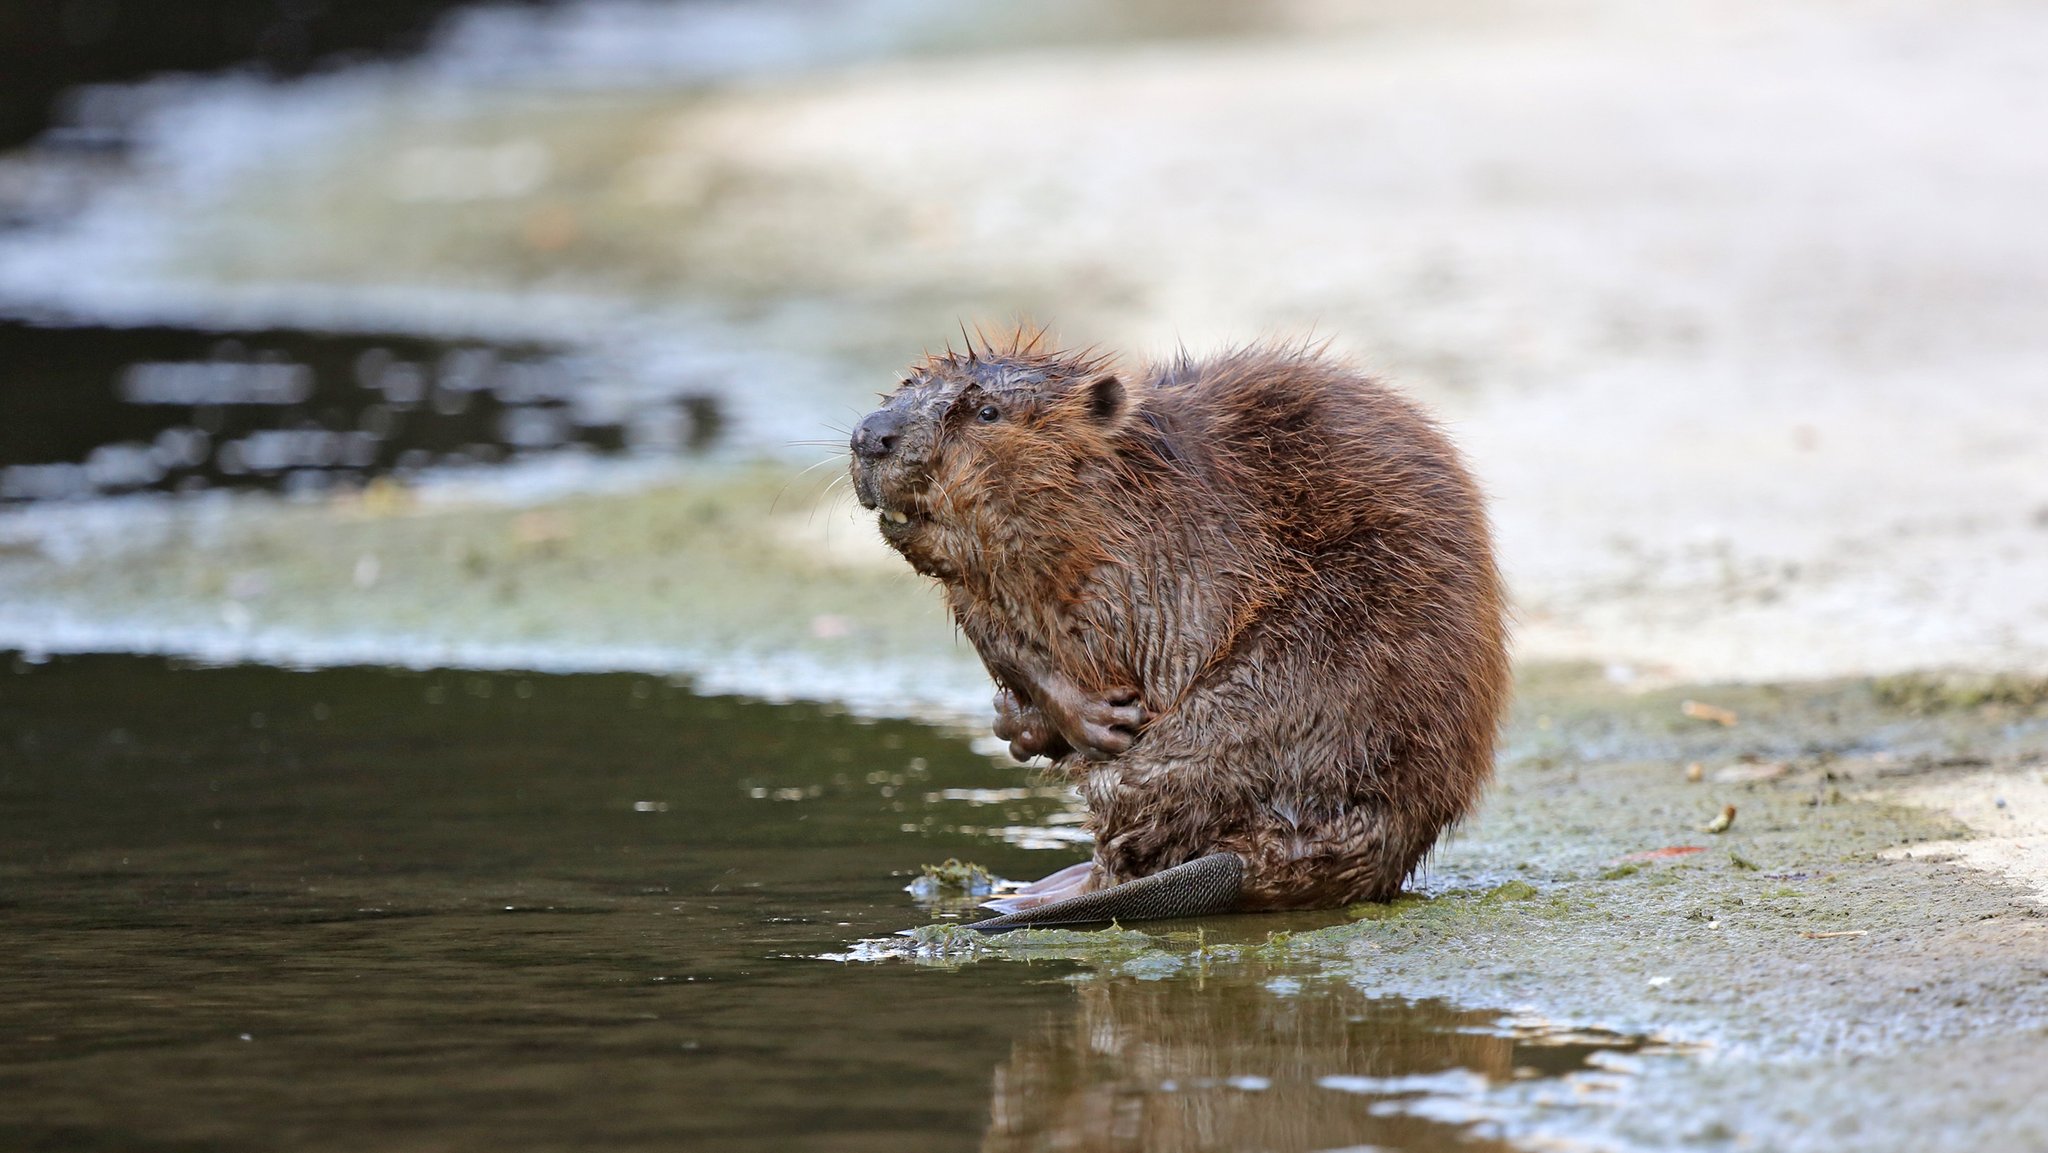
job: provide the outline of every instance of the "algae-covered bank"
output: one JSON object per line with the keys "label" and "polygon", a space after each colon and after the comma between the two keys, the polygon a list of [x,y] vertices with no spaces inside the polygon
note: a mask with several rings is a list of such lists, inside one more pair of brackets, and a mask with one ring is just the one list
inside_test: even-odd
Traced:
{"label": "algae-covered bank", "polygon": [[[2048,11],[2004,1],[1613,4],[936,3],[931,0],[455,5],[439,29],[376,60],[309,58],[347,6],[193,0],[302,65],[178,76],[121,4],[53,4],[37,66],[104,53],[49,110],[47,134],[0,157],[0,992],[0,1145],[34,1148],[1379,1149],[2048,1150],[2048,285],[2039,57]],[[920,874],[951,859],[1027,879],[1085,853],[1076,798],[988,738],[988,678],[939,606],[837,485],[848,427],[923,349],[1022,313],[1133,357],[1308,336],[1437,410],[1484,482],[1515,612],[1516,701],[1491,792],[1392,905],[987,939]]]}

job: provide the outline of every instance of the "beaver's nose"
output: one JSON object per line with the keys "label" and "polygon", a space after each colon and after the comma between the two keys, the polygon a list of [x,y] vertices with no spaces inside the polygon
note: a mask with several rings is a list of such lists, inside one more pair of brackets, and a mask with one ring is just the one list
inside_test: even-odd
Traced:
{"label": "beaver's nose", "polygon": [[884,408],[872,412],[861,421],[854,431],[851,446],[854,453],[864,458],[877,459],[889,456],[894,452],[901,432],[908,418],[901,409]]}

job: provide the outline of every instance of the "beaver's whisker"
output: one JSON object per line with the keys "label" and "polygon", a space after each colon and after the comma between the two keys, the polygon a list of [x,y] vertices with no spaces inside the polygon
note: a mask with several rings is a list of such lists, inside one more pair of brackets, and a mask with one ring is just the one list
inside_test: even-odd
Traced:
{"label": "beaver's whisker", "polygon": [[806,467],[794,476],[785,481],[771,501],[769,515],[773,515],[779,505],[780,500],[793,485],[821,467],[844,463],[837,458],[828,457]]}
{"label": "beaver's whisker", "polygon": [[819,509],[838,492],[842,485],[850,488],[851,484],[850,478],[842,474],[837,476],[815,495],[810,512],[807,515],[806,525],[813,523]]}

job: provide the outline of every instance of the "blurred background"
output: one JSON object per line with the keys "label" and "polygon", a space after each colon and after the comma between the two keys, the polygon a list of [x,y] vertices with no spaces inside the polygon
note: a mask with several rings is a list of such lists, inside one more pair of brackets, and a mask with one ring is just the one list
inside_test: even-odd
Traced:
{"label": "blurred background", "polygon": [[[1030,318],[1132,358],[1312,335],[1439,408],[1493,491],[1525,659],[1597,660],[1618,682],[1799,677],[1944,666],[2048,669],[2048,162],[2047,12],[2027,2],[1634,4],[1590,0],[1290,1],[567,0],[478,4],[304,0],[8,0],[0,14],[0,642],[34,648],[115,647],[363,659],[649,666],[842,700],[877,667],[951,659],[962,703],[979,679],[912,588],[829,481],[844,432],[904,363],[969,326]],[[735,520],[711,534],[664,503],[687,499]],[[423,547],[495,515],[480,544]],[[948,708],[909,673],[885,691]],[[741,557],[748,588],[705,559]]]}
{"label": "blurred background", "polygon": [[[0,924],[0,1147],[1263,1148],[2042,1148],[2043,1005],[2038,910],[1950,858],[2048,888],[2048,7],[2037,0],[498,0],[0,0]],[[917,868],[956,857],[1023,879],[1073,863],[1089,840],[1078,798],[987,738],[989,680],[940,607],[843,492],[845,434],[923,351],[1023,317],[1140,363],[1267,339],[1317,339],[1436,409],[1488,488],[1514,607],[1519,697],[1494,793],[1393,906],[1216,920],[1157,949],[1117,934],[989,965],[897,931],[970,913]]]}

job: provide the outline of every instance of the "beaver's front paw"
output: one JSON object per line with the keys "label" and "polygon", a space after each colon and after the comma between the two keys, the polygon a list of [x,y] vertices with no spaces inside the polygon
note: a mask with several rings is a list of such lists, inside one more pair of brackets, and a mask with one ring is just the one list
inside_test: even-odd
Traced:
{"label": "beaver's front paw", "polygon": [[1057,759],[1074,751],[1042,711],[1008,689],[998,690],[993,702],[996,716],[992,729],[996,737],[1010,742],[1009,753],[1014,758],[1022,762],[1041,755]]}
{"label": "beaver's front paw", "polygon": [[1095,696],[1075,694],[1048,707],[1060,709],[1059,727],[1073,747],[1089,759],[1106,760],[1128,750],[1151,718],[1136,689],[1114,689]]}

